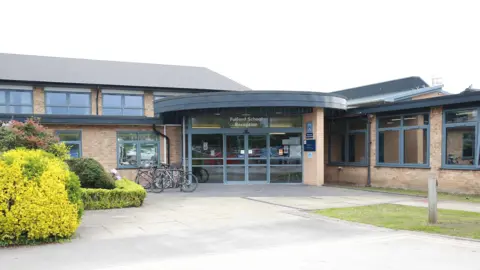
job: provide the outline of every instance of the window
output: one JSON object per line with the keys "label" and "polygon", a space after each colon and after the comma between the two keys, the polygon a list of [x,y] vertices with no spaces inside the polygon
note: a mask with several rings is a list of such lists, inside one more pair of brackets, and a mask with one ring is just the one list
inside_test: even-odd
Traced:
{"label": "window", "polygon": [[0,89],[0,113],[8,113],[29,114],[33,112],[32,91],[12,90],[4,90]]}
{"label": "window", "polygon": [[159,151],[160,148],[158,138],[154,133],[148,132],[118,132],[117,137],[117,148],[118,168],[134,168],[140,166],[159,164],[160,160]]}
{"label": "window", "polygon": [[357,119],[339,120],[334,120],[330,123],[329,142],[329,164],[338,164],[367,165],[367,120],[358,118]]}
{"label": "window", "polygon": [[444,139],[442,151],[443,151],[443,166],[449,168],[465,168],[467,169],[478,168],[478,130],[478,123],[480,119],[478,119],[478,109],[461,109],[457,110],[446,110],[444,113],[444,125],[443,129]]}
{"label": "window", "polygon": [[102,107],[103,115],[113,115],[136,116],[144,116],[144,106],[143,95],[136,95],[114,94],[104,94],[102,97],[103,103]]}
{"label": "window", "polygon": [[429,130],[429,114],[413,114],[411,115],[403,115],[383,117],[378,117],[377,128],[377,165],[382,166],[428,167],[429,138],[428,134]]}
{"label": "window", "polygon": [[56,134],[60,141],[66,144],[66,145],[70,147],[70,156],[74,158],[78,158],[82,156],[82,146],[81,131],[57,131]]}
{"label": "window", "polygon": [[56,114],[79,115],[91,115],[91,104],[90,93],[64,92],[45,92],[45,106],[47,114]]}

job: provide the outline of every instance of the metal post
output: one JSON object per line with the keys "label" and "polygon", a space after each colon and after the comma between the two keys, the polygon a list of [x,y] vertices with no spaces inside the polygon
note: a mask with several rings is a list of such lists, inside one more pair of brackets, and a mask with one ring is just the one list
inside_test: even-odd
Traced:
{"label": "metal post", "polygon": [[[167,162],[167,140],[164,136],[163,138],[164,144],[163,150],[164,158],[164,163]],[[166,131],[167,131],[166,125],[164,125],[164,130],[163,134],[166,136],[167,135]]]}
{"label": "metal post", "polygon": [[184,172],[186,171],[186,167],[185,150],[186,146],[185,137],[185,116],[183,116],[182,119],[182,163]]}
{"label": "metal post", "polygon": [[428,203],[429,219],[429,223],[432,224],[436,224],[437,222],[437,183],[436,176],[432,174],[432,175],[429,176],[428,181]]}

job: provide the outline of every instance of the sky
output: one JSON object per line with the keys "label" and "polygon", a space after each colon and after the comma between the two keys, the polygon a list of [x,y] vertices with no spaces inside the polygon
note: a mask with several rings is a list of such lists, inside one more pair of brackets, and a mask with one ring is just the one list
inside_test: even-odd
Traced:
{"label": "sky", "polygon": [[255,90],[305,90],[327,92],[411,76],[420,76],[430,85],[433,78],[441,78],[446,91],[457,93],[471,85],[480,89],[480,25],[479,20],[480,4],[475,1],[409,0],[374,1],[370,0],[355,1],[337,0],[333,1],[233,0],[215,1],[211,0],[127,1],[88,0],[76,1],[48,1],[0,0],[0,52],[65,57],[196,66],[207,67]]}

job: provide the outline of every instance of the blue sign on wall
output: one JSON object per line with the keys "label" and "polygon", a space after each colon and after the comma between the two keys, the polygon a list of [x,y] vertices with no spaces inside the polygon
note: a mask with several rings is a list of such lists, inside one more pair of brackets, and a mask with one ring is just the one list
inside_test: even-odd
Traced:
{"label": "blue sign on wall", "polygon": [[306,138],[309,139],[313,138],[313,123],[310,121],[306,123]]}
{"label": "blue sign on wall", "polygon": [[308,139],[304,141],[304,152],[315,152],[316,150],[316,141],[313,139]]}

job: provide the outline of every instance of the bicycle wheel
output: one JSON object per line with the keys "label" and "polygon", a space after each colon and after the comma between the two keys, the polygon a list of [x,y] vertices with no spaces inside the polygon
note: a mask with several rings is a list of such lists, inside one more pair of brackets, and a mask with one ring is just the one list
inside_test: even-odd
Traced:
{"label": "bicycle wheel", "polygon": [[164,191],[164,178],[165,173],[159,170],[156,170],[153,174],[153,182],[151,187],[151,191],[155,193],[159,193]]}
{"label": "bicycle wheel", "polygon": [[151,189],[152,185],[152,181],[151,177],[148,173],[147,171],[139,171],[135,179],[135,183],[136,183],[142,186],[144,189],[149,190]]}
{"label": "bicycle wheel", "polygon": [[209,179],[209,175],[208,171],[204,168],[200,168],[195,174],[195,175],[198,179],[198,182],[201,183],[206,183]]}
{"label": "bicycle wheel", "polygon": [[186,173],[188,174],[183,174],[182,179],[181,178],[182,182],[180,188],[181,191],[184,192],[191,192],[195,191],[198,185],[198,179],[195,175],[191,173]]}

